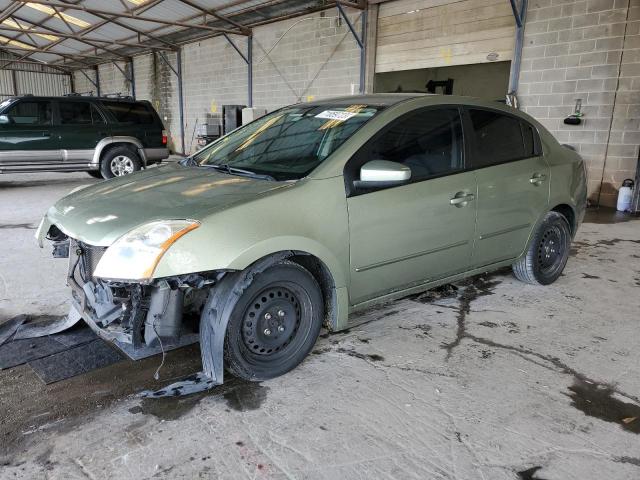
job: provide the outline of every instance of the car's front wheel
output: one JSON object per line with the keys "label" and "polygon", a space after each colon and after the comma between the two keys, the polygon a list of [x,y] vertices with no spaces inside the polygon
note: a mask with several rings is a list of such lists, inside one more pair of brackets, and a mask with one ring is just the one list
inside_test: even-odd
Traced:
{"label": "car's front wheel", "polygon": [[535,231],[534,236],[525,255],[516,261],[512,266],[514,274],[521,281],[532,284],[547,285],[553,283],[561,274],[568,260],[571,240],[571,231],[569,223],[565,216],[552,210],[544,218]]}
{"label": "car's front wheel", "polygon": [[[283,375],[300,364],[314,346],[322,326],[324,311],[323,299],[319,285],[310,272],[294,262],[283,260],[252,276],[252,280],[240,294],[230,316],[226,331],[224,345],[224,357],[226,369],[236,376],[249,381],[261,381]],[[201,327],[201,334],[209,335],[210,323],[206,322]],[[224,306],[216,306],[217,311],[224,311]]]}
{"label": "car's front wheel", "polygon": [[103,178],[107,179],[130,174],[141,169],[142,162],[137,153],[131,148],[127,146],[117,146],[106,151],[102,158],[100,166],[100,171]]}

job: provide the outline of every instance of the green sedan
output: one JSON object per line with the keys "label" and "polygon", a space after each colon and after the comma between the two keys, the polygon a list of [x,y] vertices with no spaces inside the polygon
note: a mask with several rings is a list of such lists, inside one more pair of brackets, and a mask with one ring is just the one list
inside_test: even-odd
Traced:
{"label": "green sedan", "polygon": [[259,381],[281,375],[298,365],[311,350],[323,325],[333,332],[349,327],[349,316],[358,310],[480,273],[511,265],[517,279],[542,286],[556,281],[567,262],[570,242],[583,218],[586,202],[586,175],[583,161],[573,149],[559,144],[545,128],[528,115],[502,104],[454,96],[384,94],[346,97],[284,107],[234,131],[181,162],[96,184],[67,195],[48,210],[36,234],[41,245],[46,237],[53,245],[54,257],[69,257],[68,283],[71,288],[72,314],[88,323],[103,338],[113,342],[135,359],[200,339],[204,371],[214,383],[222,383],[225,369],[246,380]]}

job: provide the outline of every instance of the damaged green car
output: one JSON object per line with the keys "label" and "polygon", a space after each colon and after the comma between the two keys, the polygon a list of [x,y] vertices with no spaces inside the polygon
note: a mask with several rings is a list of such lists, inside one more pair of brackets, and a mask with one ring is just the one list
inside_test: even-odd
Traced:
{"label": "damaged green car", "polygon": [[517,278],[533,284],[549,284],[558,278],[566,264],[571,240],[583,218],[586,201],[586,174],[580,155],[557,142],[546,129],[529,116],[502,104],[452,96],[384,94],[340,98],[285,107],[238,129],[181,162],[92,185],[64,197],[48,210],[36,234],[41,245],[48,238],[56,257],[69,258],[68,281],[72,297],[72,315],[87,322],[101,337],[113,342],[135,359],[200,340],[204,372],[215,383],[222,383],[225,369],[244,379],[258,381],[284,374],[299,364],[311,350],[323,325],[334,332],[348,327],[350,313],[461,278],[511,265]]}

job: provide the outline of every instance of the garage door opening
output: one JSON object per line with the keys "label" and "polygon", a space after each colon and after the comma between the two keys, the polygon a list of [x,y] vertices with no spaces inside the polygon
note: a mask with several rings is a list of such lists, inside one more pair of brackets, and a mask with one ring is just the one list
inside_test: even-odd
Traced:
{"label": "garage door opening", "polygon": [[510,68],[510,61],[476,64],[451,66],[379,73],[375,74],[375,93],[416,93],[432,93],[470,96],[493,100],[504,100],[508,87]]}

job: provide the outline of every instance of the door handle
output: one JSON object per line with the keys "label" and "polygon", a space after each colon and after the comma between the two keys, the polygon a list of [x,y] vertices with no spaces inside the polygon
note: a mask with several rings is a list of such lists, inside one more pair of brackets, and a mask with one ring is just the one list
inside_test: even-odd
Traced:
{"label": "door handle", "polygon": [[475,200],[475,195],[463,192],[457,192],[454,197],[450,199],[450,204],[459,208],[467,205],[471,201]]}
{"label": "door handle", "polygon": [[530,183],[534,185],[535,186],[539,186],[546,179],[546,175],[541,173],[534,173],[530,179],[529,178]]}

